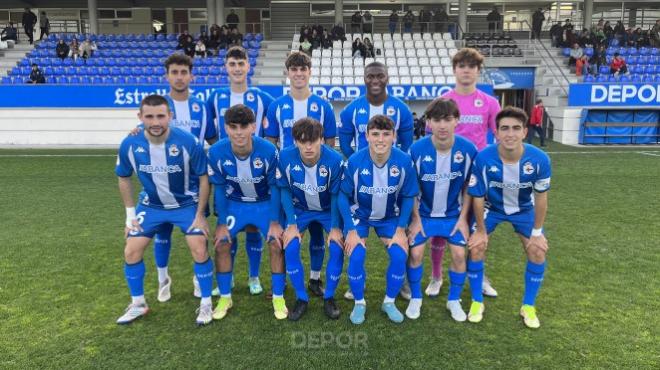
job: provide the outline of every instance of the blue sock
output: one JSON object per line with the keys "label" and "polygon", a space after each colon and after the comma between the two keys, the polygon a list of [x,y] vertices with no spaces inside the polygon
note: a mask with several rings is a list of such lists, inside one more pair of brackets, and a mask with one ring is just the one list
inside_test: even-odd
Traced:
{"label": "blue sock", "polygon": [[482,287],[484,272],[484,260],[478,261],[468,260],[467,267],[467,274],[470,284],[471,291],[472,295],[472,300],[478,302],[483,302],[483,298]]}
{"label": "blue sock", "polygon": [[544,278],[545,265],[546,265],[545,261],[539,265],[528,260],[525,275],[525,285],[523,303],[524,305],[528,305],[535,306],[535,301]]}
{"label": "blue sock", "polygon": [[232,272],[233,270],[234,264],[237,252],[238,244],[237,238],[235,236],[233,239],[232,237],[231,252],[231,260]]}
{"label": "blue sock", "polygon": [[467,273],[466,272],[458,273],[460,272],[455,272],[450,269],[449,271],[450,285],[448,297],[448,301],[455,300],[459,300],[464,287],[464,284]]}
{"label": "blue sock", "polygon": [[163,268],[168,267],[169,260],[171,248],[171,227],[168,232],[160,231],[155,234],[154,241],[154,255],[157,268]]}
{"label": "blue sock", "polygon": [[284,292],[285,285],[286,279],[286,274],[284,273],[272,273],[272,294],[274,295],[283,296]]}
{"label": "blue sock", "polygon": [[230,272],[217,272],[216,275],[216,279],[219,290],[221,295],[230,295],[231,293],[231,284],[233,271],[228,271]]}
{"label": "blue sock", "polygon": [[213,264],[210,258],[208,258],[207,261],[201,263],[195,262],[194,265],[194,273],[199,283],[202,298],[211,297],[212,292],[213,278]]}
{"label": "blue sock", "polygon": [[309,225],[310,241],[309,245],[310,259],[310,270],[321,272],[324,260],[325,250],[324,231],[321,225],[315,222],[314,222]]}
{"label": "blue sock", "polygon": [[396,298],[404,282],[406,271],[406,264],[407,256],[404,250],[398,244],[392,244],[387,250],[390,260],[386,273],[386,296],[390,298]]}
{"label": "blue sock", "polygon": [[246,251],[248,256],[249,264],[249,277],[259,277],[260,266],[263,246],[261,235],[259,232],[246,232]]}
{"label": "blue sock", "polygon": [[330,241],[329,246],[329,259],[326,268],[326,284],[324,296],[324,299],[334,298],[335,292],[340,280],[343,267],[344,255],[342,248],[334,241]]}
{"label": "blue sock", "polygon": [[305,285],[305,280],[304,267],[301,260],[300,253],[300,239],[295,238],[285,247],[285,255],[286,271],[296,294],[297,299],[305,301],[309,300]]}
{"label": "blue sock", "polygon": [[422,296],[421,282],[423,274],[423,265],[419,265],[421,266],[413,267],[407,266],[407,276],[409,284],[411,291],[411,298],[415,299],[416,298],[420,299],[424,296]]}
{"label": "blue sock", "polygon": [[349,279],[349,284],[355,300],[360,300],[364,299],[364,294],[366,277],[365,264],[366,249],[362,244],[358,244],[352,252],[349,258],[349,265],[347,270],[347,274]]}
{"label": "blue sock", "polygon": [[124,268],[125,276],[130,293],[132,297],[139,296],[144,296],[144,286],[145,266],[143,260],[142,260],[134,264],[125,263]]}

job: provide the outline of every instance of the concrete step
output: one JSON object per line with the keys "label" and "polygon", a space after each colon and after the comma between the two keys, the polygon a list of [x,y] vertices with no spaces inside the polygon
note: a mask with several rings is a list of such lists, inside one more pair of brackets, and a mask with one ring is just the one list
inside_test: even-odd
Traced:
{"label": "concrete step", "polygon": [[285,60],[288,55],[289,51],[287,50],[278,50],[274,51],[268,50],[263,52],[263,58],[272,59],[274,59]]}
{"label": "concrete step", "polygon": [[263,60],[263,62],[262,66],[268,68],[268,67],[273,68],[283,68],[284,62],[284,58],[280,59],[279,58],[277,59],[273,59]]}
{"label": "concrete step", "polygon": [[258,78],[253,78],[253,83],[256,85],[283,85],[285,80],[284,78],[261,77],[260,77],[256,77]]}

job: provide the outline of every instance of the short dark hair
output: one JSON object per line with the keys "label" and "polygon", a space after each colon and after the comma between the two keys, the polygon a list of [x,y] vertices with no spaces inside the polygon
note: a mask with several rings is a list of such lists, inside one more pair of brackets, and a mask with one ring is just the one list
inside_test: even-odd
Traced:
{"label": "short dark hair", "polygon": [[500,111],[496,116],[495,121],[496,119],[496,126],[499,130],[499,124],[502,119],[507,118],[511,118],[515,119],[519,121],[523,124],[523,127],[527,127],[528,115],[521,109],[516,107],[508,106]]}
{"label": "short dark hair", "polygon": [[256,122],[255,116],[252,110],[248,107],[242,104],[237,104],[227,109],[224,116],[225,124],[237,124],[243,126],[251,124]]}
{"label": "short dark hair", "polygon": [[366,75],[366,71],[371,68],[382,68],[384,69],[386,74],[388,74],[388,70],[386,65],[381,62],[375,61],[374,61],[365,66],[364,70]]}
{"label": "short dark hair", "polygon": [[232,47],[228,49],[226,54],[225,57],[225,61],[231,58],[243,60],[248,60],[248,56],[246,50],[241,46],[232,46]]}
{"label": "short dark hair", "polygon": [[424,113],[426,119],[433,119],[437,120],[444,119],[451,117],[458,119],[460,118],[460,112],[458,108],[456,103],[452,100],[439,97],[431,102],[427,107]]}
{"label": "short dark hair", "polygon": [[387,116],[378,114],[374,116],[368,121],[367,126],[367,132],[374,129],[383,130],[387,130],[394,131],[395,124],[392,119]]}
{"label": "short dark hair", "polygon": [[154,107],[156,106],[165,105],[167,108],[168,113],[170,109],[168,102],[163,96],[155,94],[147,96],[143,98],[140,104],[140,112],[144,106],[150,106]]}
{"label": "short dark hair", "polygon": [[304,66],[311,69],[312,65],[310,57],[306,54],[300,51],[293,51],[287,58],[285,64],[287,70],[292,67],[302,67]]}
{"label": "short dark hair", "polygon": [[542,99],[538,98],[536,100],[536,104],[542,103]]}
{"label": "short dark hair", "polygon": [[452,67],[455,69],[458,64],[466,64],[472,66],[477,66],[478,69],[481,69],[483,65],[484,59],[480,52],[473,48],[462,48],[456,53],[452,59]]}
{"label": "short dark hair", "polygon": [[176,53],[169,56],[165,61],[164,66],[165,64],[166,73],[169,72],[169,68],[171,64],[179,65],[183,65],[187,66],[190,72],[192,72],[193,66],[193,60],[188,55]]}
{"label": "short dark hair", "polygon": [[320,122],[312,118],[306,117],[298,120],[293,124],[292,135],[295,141],[300,142],[314,142],[322,138],[324,133],[323,126]]}

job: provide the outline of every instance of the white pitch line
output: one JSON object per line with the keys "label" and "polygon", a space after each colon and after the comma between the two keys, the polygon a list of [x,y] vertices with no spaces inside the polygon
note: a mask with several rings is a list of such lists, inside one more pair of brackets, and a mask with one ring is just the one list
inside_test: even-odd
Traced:
{"label": "white pitch line", "polygon": [[639,154],[651,156],[660,157],[660,152],[639,152]]}
{"label": "white pitch line", "polygon": [[7,155],[0,154],[0,157],[116,157],[116,155],[104,154],[5,154]]}
{"label": "white pitch line", "polygon": [[[563,151],[553,152],[551,151],[545,153],[549,154],[642,154],[645,152],[633,151],[635,150],[630,150],[628,151],[595,151],[591,152],[587,151]],[[654,153],[660,153],[660,151],[658,151]]]}

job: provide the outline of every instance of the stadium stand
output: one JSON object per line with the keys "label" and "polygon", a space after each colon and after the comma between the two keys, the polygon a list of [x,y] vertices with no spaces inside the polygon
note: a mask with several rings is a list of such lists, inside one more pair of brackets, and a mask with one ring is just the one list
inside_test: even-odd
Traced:
{"label": "stadium stand", "polygon": [[474,48],[480,51],[483,56],[490,57],[523,57],[522,50],[518,48],[516,41],[509,35],[502,33],[464,33],[463,38],[466,47]]}
{"label": "stadium stand", "polygon": [[[13,68],[8,75],[2,78],[2,84],[23,84],[28,79],[31,64],[36,63],[44,72],[47,83],[54,84],[142,84],[165,83],[163,63],[168,56],[176,52],[177,38],[176,34],[158,35],[133,34],[83,35],[64,34],[60,35],[51,34],[46,41],[42,42]],[[195,84],[228,84],[227,73],[224,67],[224,57],[227,50],[221,49],[216,57],[195,58]],[[95,42],[98,48],[91,58],[67,58],[63,60],[56,57],[55,46],[58,39],[62,38],[68,43],[74,38],[83,40],[88,37]],[[253,76],[264,35],[247,33],[244,37],[243,45],[248,51],[249,61],[252,67],[248,75]],[[131,43],[134,47],[127,48],[125,43]]]}

